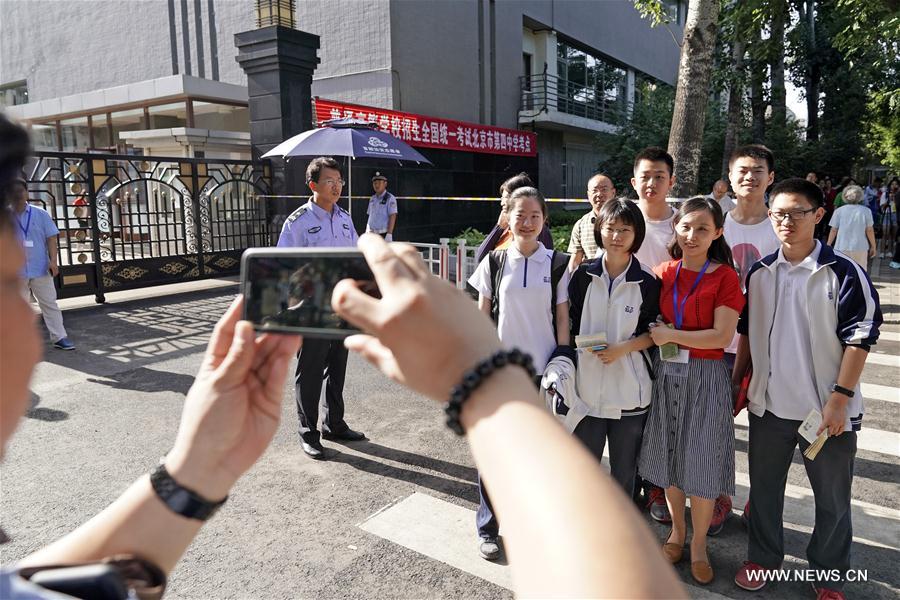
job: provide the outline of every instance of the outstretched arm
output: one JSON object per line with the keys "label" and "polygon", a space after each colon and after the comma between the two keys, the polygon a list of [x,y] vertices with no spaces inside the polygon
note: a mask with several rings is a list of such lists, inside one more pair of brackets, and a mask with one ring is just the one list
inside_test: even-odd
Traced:
{"label": "outstretched arm", "polygon": [[[238,297],[216,325],[197,379],[188,393],[175,445],[165,459],[166,468],[175,481],[211,502],[223,499],[236,481],[261,455],[270,443],[279,423],[283,388],[289,365],[299,346],[299,337],[267,334],[257,338],[249,322],[239,320],[242,302]],[[167,572],[173,568],[200,528],[203,522],[179,516],[159,499],[145,474],[119,498],[95,517],[65,537],[25,558],[19,566],[34,566],[92,561],[118,554],[134,554],[152,562]]]}

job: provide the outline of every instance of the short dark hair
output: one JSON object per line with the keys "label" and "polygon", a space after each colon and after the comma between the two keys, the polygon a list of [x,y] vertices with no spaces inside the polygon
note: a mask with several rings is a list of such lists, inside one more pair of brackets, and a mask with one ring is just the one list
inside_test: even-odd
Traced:
{"label": "short dark hair", "polygon": [[824,195],[820,187],[802,178],[795,178],[784,179],[775,185],[770,192],[770,202],[779,194],[785,193],[796,194],[804,196],[814,208],[819,208],[825,205]]}
{"label": "short dark hair", "polygon": [[534,198],[540,205],[544,219],[548,219],[548,210],[546,202],[542,194],[536,188],[529,186],[516,188],[510,195],[507,201],[507,210],[511,212],[515,204],[520,200],[524,198]]}
{"label": "short dark hair", "polygon": [[628,251],[633,254],[639,250],[646,235],[646,224],[642,213],[636,203],[631,200],[620,198],[614,198],[604,203],[594,223],[594,236],[597,247],[603,248],[601,233],[602,225],[608,222],[618,221],[634,228],[634,240]]}
{"label": "short dark hair", "polygon": [[507,195],[511,195],[516,190],[523,187],[529,187],[533,188],[535,187],[533,182],[529,175],[525,172],[521,172],[516,175],[509,178],[502,183],[499,189],[501,197],[505,191]]}
{"label": "short dark hair", "polygon": [[318,183],[322,168],[329,168],[341,172],[340,164],[334,158],[328,157],[319,157],[312,160],[309,164],[306,170],[306,183],[314,182]]}
{"label": "short dark hair", "polygon": [[765,160],[769,172],[774,171],[775,163],[774,154],[765,146],[761,144],[748,144],[736,148],[729,157],[728,164],[729,170],[735,161],[744,157],[760,160]]}
{"label": "short dark hair", "polygon": [[[680,220],[688,214],[698,211],[707,211],[712,215],[715,227],[721,230],[724,226],[725,216],[718,202],[706,196],[694,196],[683,203],[676,212],[672,223],[676,227]],[[723,234],[712,242],[707,252],[708,259],[712,262],[730,266],[734,264],[732,252]],[[681,259],[683,255],[682,248],[677,244],[677,234],[673,239],[668,248],[670,256],[675,259]],[[814,185],[804,179],[807,184]]]}
{"label": "short dark hair", "polygon": [[634,160],[633,169],[636,169],[642,160],[647,160],[653,162],[663,162],[667,165],[670,177],[674,172],[674,161],[672,156],[667,151],[660,147],[654,146],[644,148],[644,149],[637,153]]}

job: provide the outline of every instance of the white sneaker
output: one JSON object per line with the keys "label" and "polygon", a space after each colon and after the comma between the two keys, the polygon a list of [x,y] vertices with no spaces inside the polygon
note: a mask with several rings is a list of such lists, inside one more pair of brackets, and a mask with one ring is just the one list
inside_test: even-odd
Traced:
{"label": "white sneaker", "polygon": [[500,549],[497,537],[491,538],[481,538],[479,548],[479,555],[486,560],[492,561],[497,560],[500,556]]}
{"label": "white sneaker", "polygon": [[890,261],[889,267],[892,269],[900,269],[900,262],[898,262],[892,261],[891,263]]}

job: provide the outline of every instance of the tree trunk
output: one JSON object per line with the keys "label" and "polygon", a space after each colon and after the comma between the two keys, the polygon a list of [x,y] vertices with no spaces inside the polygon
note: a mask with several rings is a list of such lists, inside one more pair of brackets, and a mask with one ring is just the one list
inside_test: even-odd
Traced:
{"label": "tree trunk", "polygon": [[821,71],[819,66],[817,44],[816,45],[815,0],[807,0],[805,13],[801,13],[801,20],[805,19],[807,31],[807,59],[806,88],[807,120],[807,141],[818,141],[819,134],[818,127],[819,95],[819,88],[821,76]]}
{"label": "tree trunk", "polygon": [[786,125],[786,98],[785,75],[785,22],[787,18],[787,7],[786,0],[771,0],[771,23],[770,27],[771,35],[769,42],[774,50],[770,64],[771,74],[771,91],[772,123],[777,128],[783,130]]}
{"label": "tree trunk", "polygon": [[729,89],[727,112],[727,118],[723,150],[722,177],[727,180],[728,166],[729,157],[737,145],[738,135],[741,127],[743,98],[744,91],[742,81],[744,62],[743,58],[745,46],[743,41],[735,40],[732,45],[732,77]]}
{"label": "tree trunk", "polygon": [[675,160],[676,183],[671,194],[676,197],[688,197],[696,192],[706,114],[709,97],[709,87],[713,62],[720,0],[690,0],[682,43],[675,102],[668,146],[668,150]]}
{"label": "tree trunk", "polygon": [[752,142],[761,144],[765,142],[766,126],[765,118],[766,106],[764,94],[764,84],[767,74],[767,64],[760,56],[762,43],[761,32],[757,30],[754,35],[753,44],[756,47],[751,50],[750,72],[752,126],[751,130]]}

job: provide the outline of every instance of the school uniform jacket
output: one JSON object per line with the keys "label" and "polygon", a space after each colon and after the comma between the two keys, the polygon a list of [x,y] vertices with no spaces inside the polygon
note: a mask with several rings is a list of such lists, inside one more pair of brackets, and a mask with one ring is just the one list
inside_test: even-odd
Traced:
{"label": "school uniform jacket", "polygon": [[[806,292],[811,362],[816,387],[823,406],[831,393],[830,388],[837,380],[845,347],[850,345],[868,349],[876,343],[883,320],[877,292],[866,274],[853,260],[823,244],[815,268],[809,277]],[[776,270],[780,250],[754,263],[747,276],[747,301],[738,326],[738,333],[748,335],[753,371],[748,392],[749,411],[761,418],[766,410],[766,392],[770,368],[770,337],[778,334],[773,330],[777,293]],[[848,417],[844,431],[860,429],[864,404],[858,383],[847,406]]]}
{"label": "school uniform jacket", "polygon": [[[647,332],[650,324],[655,321],[659,313],[660,282],[652,271],[633,257],[624,274],[624,278],[609,295],[608,284],[603,278],[602,252],[595,259],[581,264],[572,277],[569,288],[570,313],[573,346],[575,335],[605,333],[609,344],[621,342]],[[595,357],[584,354],[579,356],[576,378],[577,395],[587,407],[587,416],[618,419],[623,415],[644,413],[649,406],[652,394],[652,380],[645,355],[640,352],[632,352],[607,366]]]}

